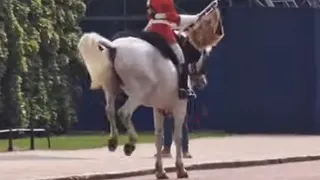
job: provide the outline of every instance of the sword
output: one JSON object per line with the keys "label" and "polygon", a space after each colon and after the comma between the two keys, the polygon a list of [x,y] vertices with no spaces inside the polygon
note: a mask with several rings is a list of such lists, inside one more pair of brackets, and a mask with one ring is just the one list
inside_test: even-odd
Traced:
{"label": "sword", "polygon": [[[198,15],[199,19],[198,20],[202,18],[202,17],[216,8],[217,8],[218,4],[218,0],[213,0],[210,4],[201,11]],[[195,23],[191,24],[185,27],[178,32],[181,32],[185,31],[187,30],[194,25],[194,24]]]}
{"label": "sword", "polygon": [[217,0],[213,0],[210,4],[199,13],[199,18],[201,18],[201,17],[209,12],[215,8],[217,8],[218,5],[218,1]]}

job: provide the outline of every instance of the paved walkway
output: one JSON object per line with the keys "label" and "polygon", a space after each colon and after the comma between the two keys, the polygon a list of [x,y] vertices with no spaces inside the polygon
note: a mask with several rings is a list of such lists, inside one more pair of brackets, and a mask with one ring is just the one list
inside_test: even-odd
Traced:
{"label": "paved walkway", "polygon": [[[193,171],[189,172],[189,176],[188,180],[319,180],[320,178],[320,161],[315,161],[311,162],[306,162],[286,164],[276,165],[262,166],[241,168],[231,169],[217,169],[213,170]],[[155,178],[152,174],[147,176],[143,176],[127,178],[121,180],[154,180]],[[176,175],[177,174],[173,173],[168,174],[170,179],[175,180]],[[186,180],[188,179],[179,179],[182,180]]]}
{"label": "paved walkway", "polygon": [[[124,155],[121,147],[114,153],[109,152],[106,148],[93,149],[89,150],[65,151],[33,151],[4,153],[0,154],[0,171],[1,179],[12,180],[44,179],[52,177],[60,177],[76,175],[89,174],[119,172],[154,168],[154,159],[153,157],[155,150],[154,144],[139,144],[134,154],[130,158]],[[190,141],[190,151],[194,157],[191,159],[184,160],[186,165],[214,162],[223,162],[238,161],[257,160],[273,158],[280,158],[311,155],[320,155],[320,136],[232,136],[230,137],[203,138]],[[174,166],[174,159],[165,159],[164,162],[165,167]]]}

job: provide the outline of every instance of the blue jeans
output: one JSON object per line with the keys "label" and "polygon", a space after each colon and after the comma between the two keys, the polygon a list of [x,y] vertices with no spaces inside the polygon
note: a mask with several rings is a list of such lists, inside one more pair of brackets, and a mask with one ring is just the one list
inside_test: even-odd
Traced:
{"label": "blue jeans", "polygon": [[[170,148],[172,144],[173,139],[172,134],[173,136],[174,122],[172,118],[173,117],[166,117],[165,121],[164,122],[164,146]],[[185,121],[183,125],[182,132],[182,151],[184,152],[188,152],[189,150],[189,145],[188,128],[188,124],[186,120]]]}

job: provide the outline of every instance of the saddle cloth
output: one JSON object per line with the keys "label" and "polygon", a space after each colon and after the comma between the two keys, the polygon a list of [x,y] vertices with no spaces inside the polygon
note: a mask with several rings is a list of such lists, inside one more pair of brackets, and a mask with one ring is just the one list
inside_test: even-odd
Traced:
{"label": "saddle cloth", "polygon": [[[118,32],[114,37],[113,35],[112,41],[119,38],[128,37],[133,37],[141,39],[147,42],[152,45],[157,49],[158,49],[162,56],[171,60],[175,65],[176,65],[180,64],[175,54],[168,43],[167,42],[162,36],[156,33],[152,32],[140,32],[124,31],[120,31],[122,32]],[[176,35],[175,33],[177,41],[182,49],[187,64],[192,63],[196,63],[199,59],[201,55],[201,52],[192,45],[189,41],[186,36],[181,35],[181,36]]]}
{"label": "saddle cloth", "polygon": [[170,59],[175,65],[178,65],[179,63],[177,57],[172,49],[165,39],[159,34],[154,32],[138,32],[126,31],[122,31],[118,33],[112,38],[112,41],[119,38],[129,37],[133,37],[141,39],[147,42],[152,45],[157,49],[158,49],[161,54],[164,58]]}

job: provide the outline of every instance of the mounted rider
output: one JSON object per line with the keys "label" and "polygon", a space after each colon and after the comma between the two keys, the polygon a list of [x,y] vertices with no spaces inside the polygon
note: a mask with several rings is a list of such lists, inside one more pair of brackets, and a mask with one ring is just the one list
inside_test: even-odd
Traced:
{"label": "mounted rider", "polygon": [[177,13],[174,2],[173,0],[147,0],[147,7],[148,19],[149,21],[147,26],[145,29],[146,31],[155,32],[163,36],[171,47],[176,55],[179,62],[179,67],[177,68],[179,73],[179,98],[183,99],[188,98],[195,98],[196,96],[193,90],[188,87],[188,77],[187,66],[185,63],[185,58],[183,52],[176,39],[173,30],[176,29],[182,29],[198,21],[199,17],[198,15],[182,15]]}

